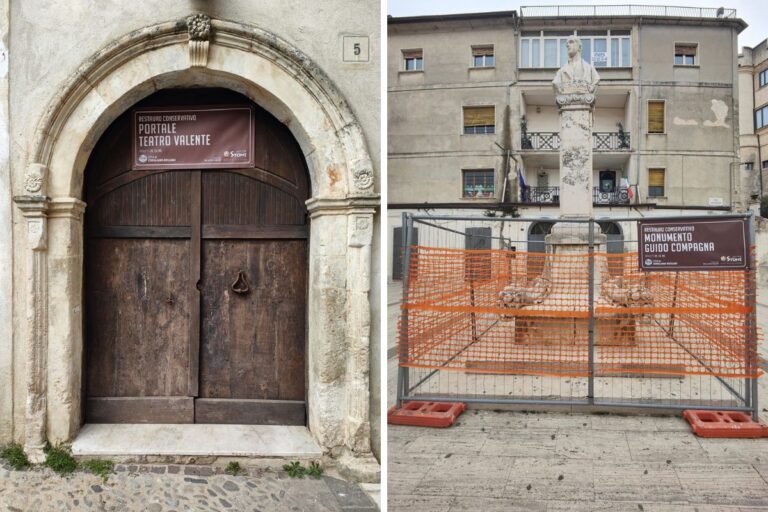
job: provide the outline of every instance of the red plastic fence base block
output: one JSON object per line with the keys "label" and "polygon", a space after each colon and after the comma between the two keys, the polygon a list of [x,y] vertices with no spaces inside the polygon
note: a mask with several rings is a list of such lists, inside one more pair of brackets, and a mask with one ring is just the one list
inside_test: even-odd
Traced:
{"label": "red plastic fence base block", "polygon": [[742,412],[727,411],[684,410],[683,416],[690,424],[694,433],[700,437],[713,438],[759,438],[768,437],[768,426],[761,421],[757,422],[753,421],[750,415]]}
{"label": "red plastic fence base block", "polygon": [[445,428],[451,426],[457,418],[466,408],[466,403],[413,401],[403,404],[402,409],[390,408],[388,412],[388,423],[398,425],[419,426]]}

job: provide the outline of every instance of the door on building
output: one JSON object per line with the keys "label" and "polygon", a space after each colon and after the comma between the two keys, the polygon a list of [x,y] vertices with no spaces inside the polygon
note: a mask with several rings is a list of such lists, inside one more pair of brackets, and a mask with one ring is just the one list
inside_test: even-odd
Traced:
{"label": "door on building", "polygon": [[601,193],[611,193],[615,191],[616,185],[616,171],[610,170],[599,171],[599,189]]}
{"label": "door on building", "polygon": [[87,422],[170,423],[305,424],[305,330],[307,283],[308,229],[305,202],[309,195],[306,164],[297,142],[283,124],[239,94],[221,89],[161,90],[138,106],[254,105],[255,165],[248,169],[131,170],[131,133],[130,110],[115,121],[105,132],[91,154],[85,176],[86,217],[85,222],[85,416]]}

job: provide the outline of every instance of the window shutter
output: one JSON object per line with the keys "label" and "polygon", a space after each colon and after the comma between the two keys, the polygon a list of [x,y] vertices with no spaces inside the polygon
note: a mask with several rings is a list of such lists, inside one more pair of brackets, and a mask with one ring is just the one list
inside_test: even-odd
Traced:
{"label": "window shutter", "polygon": [[404,59],[418,58],[422,58],[423,52],[422,50],[403,50],[402,53]]}
{"label": "window shutter", "polygon": [[665,173],[664,169],[649,169],[649,187],[664,187],[665,183]]}
{"label": "window shutter", "polygon": [[665,129],[665,121],[664,117],[665,103],[664,101],[648,101],[648,133],[664,133]]}
{"label": "window shutter", "polygon": [[464,126],[488,126],[490,125],[495,126],[495,107],[491,106],[485,106],[481,107],[464,107]]}
{"label": "window shutter", "polygon": [[697,52],[697,45],[689,45],[679,44],[675,46],[675,55],[682,55],[695,56]]}
{"label": "window shutter", "polygon": [[489,46],[476,46],[472,48],[472,53],[473,57],[479,56],[492,55],[494,53],[492,44]]}

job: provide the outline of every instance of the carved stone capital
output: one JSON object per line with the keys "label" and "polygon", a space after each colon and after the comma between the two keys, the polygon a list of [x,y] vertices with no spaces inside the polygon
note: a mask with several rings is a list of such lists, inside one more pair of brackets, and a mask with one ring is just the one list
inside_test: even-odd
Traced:
{"label": "carved stone capital", "polygon": [[575,106],[583,108],[592,108],[595,102],[595,95],[591,93],[586,92],[582,93],[560,94],[556,95],[556,102],[560,107]]}
{"label": "carved stone capital", "polygon": [[330,198],[320,197],[315,197],[306,201],[306,206],[311,218],[327,215],[339,215],[374,214],[380,203],[378,194],[372,194],[365,197]]}

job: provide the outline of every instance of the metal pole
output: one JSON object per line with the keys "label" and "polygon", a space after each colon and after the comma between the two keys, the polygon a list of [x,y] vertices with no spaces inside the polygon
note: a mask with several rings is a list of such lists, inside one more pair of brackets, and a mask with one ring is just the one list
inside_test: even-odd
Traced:
{"label": "metal pole", "polygon": [[588,225],[588,252],[589,256],[588,261],[588,300],[589,314],[588,337],[588,363],[589,367],[588,380],[588,400],[590,404],[594,404],[594,371],[595,367],[594,356],[594,337],[595,331],[594,300],[594,280],[595,276],[594,259],[594,219],[590,217]]}
{"label": "metal pole", "polygon": [[755,221],[754,213],[750,211],[748,219],[749,229],[749,271],[747,275],[748,286],[751,310],[749,314],[750,318],[750,325],[748,345],[751,345],[750,356],[751,368],[755,366],[753,376],[749,380],[751,385],[752,415],[755,422],[759,420],[758,386],[757,363],[757,345],[758,341],[757,330],[756,263],[753,258],[752,247],[756,244]]}
{"label": "metal pole", "polygon": [[398,375],[397,386],[396,409],[402,408],[402,399],[408,392],[408,368],[401,365],[408,359],[408,311],[405,307],[408,294],[409,272],[413,221],[410,213],[404,212],[402,215],[401,228],[402,246],[404,250],[404,254],[402,266],[402,292],[401,313],[400,338],[398,360]]}

